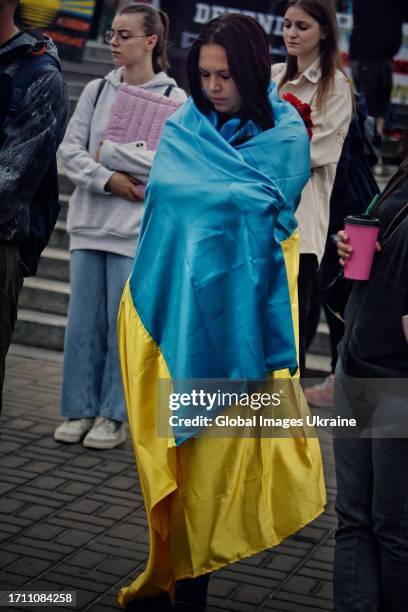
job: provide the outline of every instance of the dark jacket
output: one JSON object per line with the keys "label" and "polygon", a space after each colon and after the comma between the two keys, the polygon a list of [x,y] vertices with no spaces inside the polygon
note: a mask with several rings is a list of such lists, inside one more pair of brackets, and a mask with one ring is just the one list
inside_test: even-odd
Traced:
{"label": "dark jacket", "polygon": [[402,37],[402,24],[408,17],[408,12],[406,0],[358,0],[353,0],[353,29],[350,41],[350,59],[354,61],[361,60],[365,61],[390,60],[396,55],[401,45]]}
{"label": "dark jacket", "polygon": [[367,113],[361,96],[356,96],[356,111],[352,119],[337,167],[335,180],[330,201],[330,219],[328,235],[334,234],[344,227],[344,219],[347,215],[360,214],[365,210],[375,195],[379,193],[378,187],[369,167],[378,161],[366,134],[365,122],[367,121]]}
{"label": "dark jacket", "polygon": [[[58,180],[56,160],[56,152],[64,133],[68,114],[66,90],[61,73],[55,65],[41,67],[35,74],[32,82],[29,86],[16,116],[2,128],[0,135],[0,241],[23,243],[28,234],[30,223],[30,217],[37,216],[44,210],[46,215],[58,201]],[[13,75],[18,68],[22,57],[30,53],[38,44],[38,38],[23,30],[0,48],[0,125],[8,109]],[[51,39],[45,37],[48,52],[58,58],[55,46]],[[39,252],[33,254],[30,273],[35,273]],[[45,247],[44,243],[37,249]]]}
{"label": "dark jacket", "polygon": [[344,370],[349,376],[376,378],[399,378],[408,376],[408,343],[403,332],[402,317],[408,313],[408,159],[402,166],[398,174],[392,179],[391,186],[395,187],[388,196],[382,196],[376,215],[382,222],[381,237],[382,251],[376,254],[369,281],[354,281],[345,311],[345,334],[338,348]]}

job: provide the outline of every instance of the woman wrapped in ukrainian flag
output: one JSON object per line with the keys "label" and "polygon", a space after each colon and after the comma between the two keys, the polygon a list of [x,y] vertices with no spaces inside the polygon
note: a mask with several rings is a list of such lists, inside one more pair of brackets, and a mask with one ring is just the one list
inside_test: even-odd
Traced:
{"label": "woman wrapped in ukrainian flag", "polygon": [[157,609],[204,610],[209,576],[218,568],[273,546],[318,516],[324,509],[325,493],[319,444],[315,437],[211,437],[189,430],[172,430],[167,437],[158,435],[159,380],[182,381],[200,379],[256,380],[294,375],[297,370],[297,336],[298,314],[296,286],[299,244],[294,213],[310,173],[309,137],[297,110],[278,97],[275,85],[270,82],[269,38],[254,19],[240,14],[226,14],[206,24],[189,52],[187,67],[191,98],[167,121],[150,175],[143,224],[134,266],[122,298],[119,315],[119,339],[122,371],[130,428],[149,523],[150,555],[146,570],[128,587],[122,589],[118,599],[123,608],[135,610]]}

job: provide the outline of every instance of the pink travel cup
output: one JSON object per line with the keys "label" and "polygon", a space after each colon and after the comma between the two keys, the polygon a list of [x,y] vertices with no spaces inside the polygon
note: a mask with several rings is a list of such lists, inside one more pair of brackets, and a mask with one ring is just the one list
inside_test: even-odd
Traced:
{"label": "pink travel cup", "polygon": [[344,277],[349,279],[358,280],[369,280],[375,250],[375,246],[379,233],[380,223],[379,219],[374,218],[364,215],[349,216],[344,219],[345,227],[345,231],[348,236],[349,240],[348,244],[352,247],[353,251],[344,268]]}

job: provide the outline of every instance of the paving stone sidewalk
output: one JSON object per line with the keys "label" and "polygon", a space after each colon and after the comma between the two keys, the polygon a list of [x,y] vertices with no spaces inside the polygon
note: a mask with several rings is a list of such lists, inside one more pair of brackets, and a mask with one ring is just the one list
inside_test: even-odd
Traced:
{"label": "paving stone sidewalk", "polygon": [[[148,534],[144,509],[129,441],[121,448],[108,451],[93,451],[78,445],[64,445],[53,441],[52,432],[60,421],[58,410],[61,376],[61,360],[20,355],[14,351],[9,355],[4,396],[4,408],[0,426],[0,590],[48,591],[73,590],[77,593],[76,611],[108,612],[119,609],[115,598],[120,587],[129,583],[145,567],[148,551]],[[218,571],[211,579],[209,595],[209,611],[251,611],[302,612],[332,609],[332,573],[335,486],[330,435],[319,431],[324,456],[328,501],[327,510],[321,517],[279,546]],[[51,605],[43,610],[61,610]],[[14,609],[31,610],[31,606]]]}

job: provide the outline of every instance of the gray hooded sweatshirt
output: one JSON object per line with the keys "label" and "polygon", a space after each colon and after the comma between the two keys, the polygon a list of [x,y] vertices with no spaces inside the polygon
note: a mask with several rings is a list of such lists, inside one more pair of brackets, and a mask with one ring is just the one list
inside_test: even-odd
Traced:
{"label": "gray hooded sweatshirt", "polygon": [[[95,102],[101,79],[94,80],[87,84],[82,93],[68,127],[60,149],[66,174],[76,186],[70,201],[67,222],[67,230],[70,236],[70,250],[87,249],[106,251],[129,257],[134,257],[143,211],[143,202],[132,202],[105,191],[105,186],[115,171],[126,172],[142,182],[147,182],[155,152],[132,149],[106,140],[100,154],[101,163],[95,162],[95,154],[104,139],[110,116],[110,111],[122,81],[123,67],[110,72],[105,78],[106,82],[95,108]],[[176,86],[176,82],[161,71],[150,81],[140,86],[162,96],[170,84]],[[176,87],[171,92],[170,97],[183,102],[186,98],[184,91]]]}

